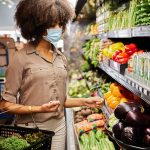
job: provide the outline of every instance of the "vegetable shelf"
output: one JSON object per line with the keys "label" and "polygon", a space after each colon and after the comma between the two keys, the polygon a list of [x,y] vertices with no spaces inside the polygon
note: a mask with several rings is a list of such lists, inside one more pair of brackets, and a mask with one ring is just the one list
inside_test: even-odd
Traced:
{"label": "vegetable shelf", "polygon": [[107,65],[103,63],[100,62],[100,67],[99,65],[100,69],[101,69],[114,79],[119,83],[121,84],[133,93],[138,96],[142,98],[140,99],[142,99],[149,104],[150,104],[150,89],[147,88],[142,85],[135,80],[124,76],[120,74],[116,71],[111,68]]}
{"label": "vegetable shelf", "polygon": [[149,37],[150,35],[150,25],[148,26],[143,26],[135,27],[127,29],[119,30],[115,31],[111,31],[107,33],[103,33],[98,35],[99,38],[105,38],[103,37],[112,38],[124,38],[139,37]]}

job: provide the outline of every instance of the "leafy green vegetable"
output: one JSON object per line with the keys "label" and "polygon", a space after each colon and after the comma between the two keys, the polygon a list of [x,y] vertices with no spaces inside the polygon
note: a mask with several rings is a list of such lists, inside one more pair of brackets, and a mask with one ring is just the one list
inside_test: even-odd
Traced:
{"label": "leafy green vegetable", "polygon": [[82,149],[83,150],[90,150],[90,147],[89,136],[85,133],[81,135],[80,138],[80,142]]}
{"label": "leafy green vegetable", "polygon": [[18,138],[19,137],[11,136],[13,137],[5,138],[5,139],[0,141],[0,150],[21,150],[30,146],[30,145],[26,140]]}
{"label": "leafy green vegetable", "polygon": [[100,39],[96,38],[90,40],[85,44],[84,49],[84,55],[87,60],[91,60],[91,63],[96,67],[98,65],[99,61],[98,60],[98,56],[100,49]]}
{"label": "leafy green vegetable", "polygon": [[45,136],[42,132],[37,132],[39,133],[26,134],[25,137],[26,141],[31,144],[32,144],[42,141]]}
{"label": "leafy green vegetable", "polygon": [[90,131],[89,133],[90,145],[91,149],[92,147],[92,150],[97,149],[97,143],[94,131]]}

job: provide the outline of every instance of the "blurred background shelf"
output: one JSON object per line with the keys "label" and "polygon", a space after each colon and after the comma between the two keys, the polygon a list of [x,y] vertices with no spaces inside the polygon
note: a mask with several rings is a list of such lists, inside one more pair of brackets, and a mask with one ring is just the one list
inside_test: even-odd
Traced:
{"label": "blurred background shelf", "polygon": [[139,26],[141,27],[136,27],[132,28],[119,30],[115,31],[105,32],[107,33],[102,33],[97,36],[100,38],[125,38],[140,37],[149,37],[150,35],[150,26]]}

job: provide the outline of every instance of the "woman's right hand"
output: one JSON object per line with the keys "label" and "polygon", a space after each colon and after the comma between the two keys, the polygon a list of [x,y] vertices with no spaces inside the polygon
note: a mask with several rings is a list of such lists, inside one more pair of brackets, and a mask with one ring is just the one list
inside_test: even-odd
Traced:
{"label": "woman's right hand", "polygon": [[59,101],[49,101],[51,102],[41,105],[41,112],[45,113],[56,112],[57,112],[59,107],[60,103]]}

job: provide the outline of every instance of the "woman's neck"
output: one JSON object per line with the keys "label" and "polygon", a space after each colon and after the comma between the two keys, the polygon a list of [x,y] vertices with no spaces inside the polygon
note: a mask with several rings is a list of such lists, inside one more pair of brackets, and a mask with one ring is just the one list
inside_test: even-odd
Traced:
{"label": "woman's neck", "polygon": [[48,51],[52,50],[52,46],[49,42],[44,40],[43,38],[36,47],[36,50],[39,51]]}
{"label": "woman's neck", "polygon": [[41,40],[37,46],[36,49],[37,52],[38,50],[39,55],[48,61],[52,62],[53,58],[53,52],[52,45],[48,42],[44,40]]}

